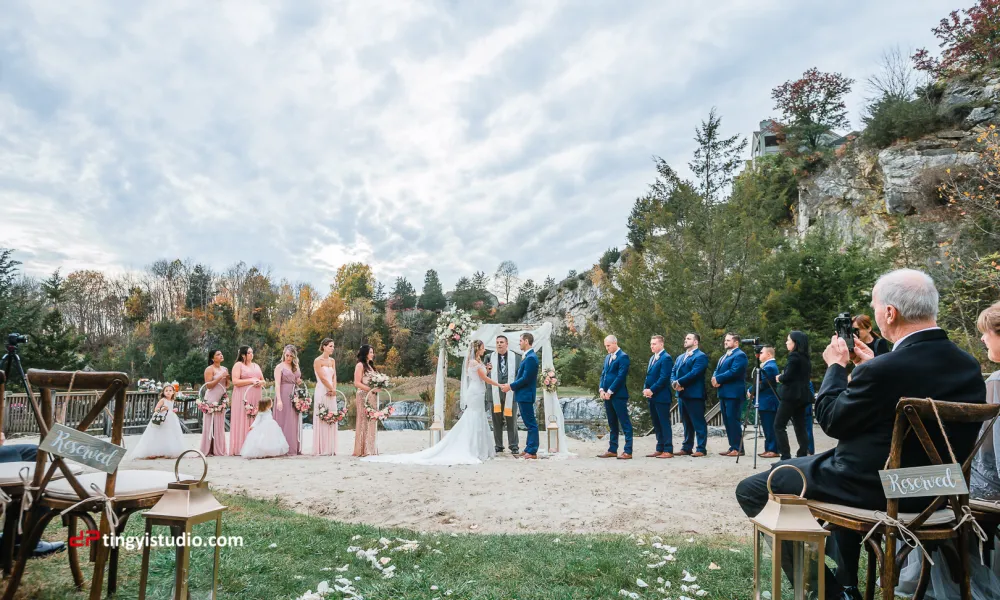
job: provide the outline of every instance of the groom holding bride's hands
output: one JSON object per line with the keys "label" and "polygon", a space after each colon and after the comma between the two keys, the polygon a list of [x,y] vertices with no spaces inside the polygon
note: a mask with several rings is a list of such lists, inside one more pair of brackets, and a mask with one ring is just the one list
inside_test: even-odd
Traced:
{"label": "groom holding bride's hands", "polygon": [[512,391],[523,421],[527,429],[527,440],[523,455],[524,459],[537,459],[537,452],[539,445],[539,437],[537,421],[535,415],[535,403],[537,388],[537,381],[539,362],[536,354],[532,348],[534,340],[531,333],[522,333],[519,342],[520,348],[524,354],[520,364],[517,369],[515,380],[508,384],[502,384],[498,387],[505,393]]}

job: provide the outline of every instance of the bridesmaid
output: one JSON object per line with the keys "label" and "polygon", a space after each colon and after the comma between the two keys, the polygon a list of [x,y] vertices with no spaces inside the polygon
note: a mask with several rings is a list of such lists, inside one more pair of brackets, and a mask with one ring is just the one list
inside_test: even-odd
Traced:
{"label": "bridesmaid", "polygon": [[365,403],[369,396],[369,392],[374,392],[370,397],[370,402],[375,403],[377,393],[381,391],[368,385],[371,374],[375,372],[374,365],[375,352],[372,346],[366,344],[361,347],[357,356],[358,362],[355,369],[354,384],[357,389],[356,400],[356,412],[355,443],[353,456],[362,456],[377,455],[377,449],[375,443],[377,421],[368,419],[365,409]]}
{"label": "bridesmaid", "polygon": [[[227,452],[225,436],[225,410],[203,415],[203,427],[200,450],[205,456],[227,456]],[[213,349],[208,353],[209,364],[204,373],[204,380],[207,387],[205,398],[206,403],[217,403],[221,402],[228,386],[229,372],[222,364],[224,357],[222,351]]]}
{"label": "bridesmaid", "polygon": [[287,455],[292,456],[300,454],[300,439],[301,429],[299,415],[296,411],[293,404],[296,385],[302,383],[302,378],[296,349],[294,345],[286,345],[283,350],[283,360],[275,367],[274,378],[277,392],[273,412],[273,418],[281,428],[289,448]]}
{"label": "bridesmaid", "polygon": [[230,455],[239,455],[253,419],[247,415],[245,407],[247,403],[258,406],[262,396],[262,389],[265,383],[260,367],[253,360],[254,353],[252,348],[248,346],[240,346],[238,357],[231,372],[234,386],[230,422]]}
{"label": "bridesmaid", "polygon": [[321,355],[314,360],[314,371],[316,375],[317,383],[314,396],[313,418],[314,446],[313,455],[336,455],[338,424],[325,424],[317,417],[319,406],[324,405],[336,411],[337,407],[336,384],[336,364],[332,356],[335,347],[333,339],[326,338],[321,341],[320,349]]}

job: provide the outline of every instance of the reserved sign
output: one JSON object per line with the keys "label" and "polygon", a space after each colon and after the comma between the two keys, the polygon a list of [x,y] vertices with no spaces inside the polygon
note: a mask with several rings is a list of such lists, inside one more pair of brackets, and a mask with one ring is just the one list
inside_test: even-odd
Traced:
{"label": "reserved sign", "polygon": [[75,429],[57,423],[53,425],[48,434],[39,446],[39,449],[108,473],[115,472],[125,453],[125,448],[116,445]]}
{"label": "reserved sign", "polygon": [[943,496],[954,495],[968,495],[968,490],[960,464],[935,465],[879,471],[885,497],[891,499],[909,497]]}

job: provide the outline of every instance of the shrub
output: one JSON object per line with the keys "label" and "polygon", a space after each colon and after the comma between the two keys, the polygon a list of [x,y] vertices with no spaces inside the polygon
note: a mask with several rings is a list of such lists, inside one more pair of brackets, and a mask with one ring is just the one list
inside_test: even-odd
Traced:
{"label": "shrub", "polygon": [[600,260],[599,264],[601,268],[605,273],[609,272],[611,266],[619,260],[621,253],[617,247],[613,248],[610,248],[604,252]]}
{"label": "shrub", "polygon": [[572,291],[577,289],[578,285],[578,279],[574,278],[568,279],[563,282],[562,286]]}
{"label": "shrub", "polygon": [[863,118],[866,126],[863,136],[864,143],[876,148],[884,148],[901,139],[915,139],[932,132],[946,125],[947,121],[938,115],[936,108],[931,102],[922,98],[911,100],[886,98],[877,102],[869,108],[869,115]]}
{"label": "shrub", "polygon": [[538,292],[536,296],[537,301],[541,303],[542,302],[544,302],[547,298],[549,294],[549,289],[543,289]]}

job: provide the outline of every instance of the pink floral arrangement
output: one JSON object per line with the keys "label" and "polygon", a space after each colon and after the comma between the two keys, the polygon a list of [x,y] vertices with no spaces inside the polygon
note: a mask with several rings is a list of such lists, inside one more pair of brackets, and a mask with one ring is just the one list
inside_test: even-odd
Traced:
{"label": "pink floral arrangement", "polygon": [[252,402],[247,402],[244,406],[245,412],[248,417],[256,417],[259,411],[259,408],[257,404]]}
{"label": "pink floral arrangement", "polygon": [[555,392],[560,382],[554,369],[550,369],[543,370],[542,379],[543,385],[546,391]]}
{"label": "pink floral arrangement", "polygon": [[372,407],[366,402],[365,406],[365,410],[368,420],[374,420],[383,421],[388,417],[395,413],[394,405],[390,404],[381,409],[376,409]]}
{"label": "pink floral arrangement", "polygon": [[200,399],[195,402],[200,411],[205,414],[212,414],[225,412],[227,405],[225,396],[224,395],[220,402],[214,403],[206,402]]}
{"label": "pink floral arrangement", "polygon": [[297,388],[294,392],[291,399],[294,410],[303,415],[307,414],[311,411],[312,403],[312,399],[308,397],[307,389]]}
{"label": "pink floral arrangement", "polygon": [[346,418],[348,411],[346,406],[342,409],[336,410],[321,403],[316,413],[316,417],[323,422],[331,425],[340,423]]}

